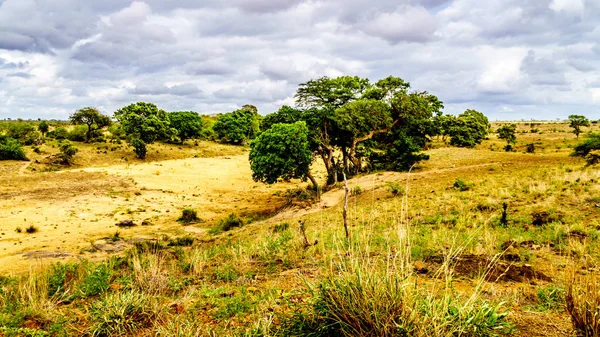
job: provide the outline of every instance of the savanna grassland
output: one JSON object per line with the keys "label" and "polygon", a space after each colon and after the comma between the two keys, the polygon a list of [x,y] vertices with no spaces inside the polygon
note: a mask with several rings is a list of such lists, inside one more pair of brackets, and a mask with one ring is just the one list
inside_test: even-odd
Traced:
{"label": "savanna grassland", "polygon": [[[137,160],[126,145],[81,143],[73,166],[55,171],[43,162],[46,157],[57,152],[57,144],[51,141],[37,147],[25,147],[29,161],[0,161],[0,319],[0,336],[368,336],[576,336],[566,305],[594,299],[585,298],[600,273],[600,170],[569,154],[578,141],[565,123],[517,123],[517,142],[512,153],[502,150],[506,143],[494,134],[473,149],[447,146],[436,137],[425,152],[431,157],[407,172],[373,172],[348,179],[347,211],[349,240],[345,236],[342,216],[346,191],[342,182],[316,198],[305,189],[307,184],[297,180],[269,185],[254,182],[248,161],[248,148],[203,141],[181,145],[150,143],[145,161]],[[187,221],[178,221],[185,209],[197,212]],[[129,219],[138,225],[127,229],[114,224]],[[315,178],[324,180],[323,169],[315,165]],[[599,131],[598,123],[584,130]],[[297,229],[300,220],[306,233]]]}

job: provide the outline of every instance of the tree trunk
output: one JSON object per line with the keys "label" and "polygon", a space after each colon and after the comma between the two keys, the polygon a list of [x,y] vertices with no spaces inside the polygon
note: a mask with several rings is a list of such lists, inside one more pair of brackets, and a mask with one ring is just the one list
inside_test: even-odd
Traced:
{"label": "tree trunk", "polygon": [[310,171],[309,170],[306,174],[306,177],[310,180],[314,187],[317,194],[318,199],[320,199],[320,189],[318,184],[316,180],[312,175]]}

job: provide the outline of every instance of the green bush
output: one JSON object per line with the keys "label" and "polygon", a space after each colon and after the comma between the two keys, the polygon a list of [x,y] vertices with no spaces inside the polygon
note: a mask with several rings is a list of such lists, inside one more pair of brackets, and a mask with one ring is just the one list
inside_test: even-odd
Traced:
{"label": "green bush", "polygon": [[182,211],[182,215],[176,220],[179,222],[185,224],[189,224],[196,223],[200,220],[197,215],[197,211],[195,209],[187,208]]}
{"label": "green bush", "polygon": [[69,133],[64,127],[59,127],[47,133],[47,137],[56,139],[57,140],[61,140],[66,139]]}
{"label": "green bush", "polygon": [[25,139],[29,133],[33,132],[36,130],[34,126],[32,124],[28,123],[18,122],[14,122],[16,123],[9,123],[7,131],[7,135],[9,138],[13,138],[19,140],[25,140]]}
{"label": "green bush", "polygon": [[139,159],[145,159],[146,157],[147,152],[146,143],[140,139],[133,139],[130,144],[134,147],[134,151]]}
{"label": "green bush", "polygon": [[67,132],[66,138],[71,141],[75,141],[82,142],[86,140],[87,126],[83,125],[77,125],[71,130]]}
{"label": "green bush", "polygon": [[61,163],[61,164],[66,165],[70,165],[73,163],[73,159],[74,155],[78,152],[78,150],[72,143],[68,141],[63,141],[59,146],[59,152],[58,156]]}
{"label": "green bush", "polygon": [[458,190],[461,191],[465,191],[470,190],[472,186],[470,184],[459,178],[457,178],[454,183],[453,186],[453,188]]}
{"label": "green bush", "polygon": [[16,140],[12,138],[7,138],[3,140],[0,136],[0,160],[28,160],[26,156],[20,143]]}
{"label": "green bush", "polygon": [[228,231],[234,228],[238,227],[242,227],[244,224],[244,220],[235,213],[231,213],[225,218],[220,220],[218,225],[210,231],[214,234],[217,233],[221,231]]}
{"label": "green bush", "polygon": [[404,186],[401,184],[397,182],[387,182],[386,184],[393,196],[404,196],[406,193]]}

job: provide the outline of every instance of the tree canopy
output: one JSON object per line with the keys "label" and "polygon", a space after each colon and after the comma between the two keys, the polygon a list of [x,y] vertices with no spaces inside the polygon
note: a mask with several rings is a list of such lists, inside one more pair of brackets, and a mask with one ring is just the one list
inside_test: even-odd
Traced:
{"label": "tree canopy", "polygon": [[260,118],[256,109],[248,108],[253,106],[247,106],[246,107],[232,112],[226,113],[218,117],[212,128],[217,136],[218,137],[227,142],[237,144],[244,144],[255,137],[260,131]]}
{"label": "tree canopy", "polygon": [[182,111],[180,112],[169,112],[168,115],[170,123],[170,127],[176,130],[176,134],[182,144],[183,144],[186,139],[196,138],[200,137],[203,127],[203,121],[199,114],[195,112],[189,111]]}
{"label": "tree canopy", "polygon": [[119,122],[131,145],[135,145],[136,153],[140,159],[144,159],[146,152],[145,145],[152,143],[158,139],[170,139],[177,131],[171,128],[167,113],[152,103],[139,102],[131,104],[117,110],[114,114],[115,119]]}
{"label": "tree canopy", "polygon": [[498,137],[500,139],[506,140],[505,141],[509,144],[515,144],[517,140],[516,135],[516,131],[517,125],[515,124],[506,124],[497,129]]}
{"label": "tree canopy", "polygon": [[308,129],[307,139],[309,148],[313,156],[321,158],[328,173],[328,182],[332,183],[341,177],[341,172],[351,174],[370,168],[407,169],[415,163],[428,157],[420,153],[431,137],[437,134],[432,118],[442,114],[443,103],[435,96],[425,91],[411,91],[409,83],[398,77],[390,76],[372,83],[367,79],[354,76],[344,76],[335,78],[324,77],[300,84],[295,97],[298,108],[284,106],[274,113],[266,116],[263,121],[262,130],[267,130],[278,123],[293,123],[304,120]]}
{"label": "tree canopy", "polygon": [[588,127],[590,126],[590,122],[585,116],[579,115],[571,115],[567,118],[570,122],[570,127],[573,128],[573,132],[576,136],[576,138],[578,138],[580,133],[582,132],[580,127]]}
{"label": "tree canopy", "polygon": [[85,140],[86,142],[90,142],[95,135],[95,132],[111,124],[111,121],[109,117],[102,114],[96,108],[90,107],[86,107],[78,110],[69,117],[71,123],[78,125],[84,124],[87,125],[87,130]]}
{"label": "tree canopy", "polygon": [[490,125],[486,116],[479,111],[468,109],[451,122],[447,133],[451,137],[450,142],[451,145],[462,147],[474,147],[482,142],[486,138]]}
{"label": "tree canopy", "polygon": [[285,124],[281,123],[272,125],[269,129],[261,133],[251,144],[251,150],[249,156],[254,180],[271,184],[281,179],[286,180],[294,178],[304,179],[309,178],[314,185],[318,187],[317,183],[310,173],[310,167],[312,160],[312,154],[309,147],[308,136],[308,129],[304,121],[300,121],[292,124]]}

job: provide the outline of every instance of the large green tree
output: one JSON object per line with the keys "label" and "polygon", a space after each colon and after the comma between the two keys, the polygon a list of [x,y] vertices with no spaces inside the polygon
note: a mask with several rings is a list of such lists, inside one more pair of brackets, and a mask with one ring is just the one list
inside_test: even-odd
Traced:
{"label": "large green tree", "polygon": [[224,114],[218,117],[213,126],[213,130],[217,136],[224,141],[236,144],[244,144],[257,136],[260,131],[260,117],[255,109],[243,108],[238,110]]}
{"label": "large green tree", "polygon": [[95,134],[101,129],[111,124],[110,118],[100,113],[98,109],[91,107],[86,107],[78,110],[69,117],[71,123],[78,125],[87,125],[87,129],[85,141],[90,142]]}
{"label": "large green tree", "polygon": [[590,126],[590,122],[585,116],[579,115],[570,115],[568,118],[570,122],[570,127],[573,128],[573,132],[576,136],[576,138],[578,138],[580,133],[582,132],[580,127],[588,127]]}
{"label": "large green tree", "polygon": [[170,123],[170,127],[176,130],[177,135],[182,145],[186,139],[196,138],[200,137],[203,127],[203,121],[199,114],[195,112],[189,111],[182,111],[180,112],[169,112],[168,115]]}
{"label": "large green tree", "polygon": [[308,135],[308,129],[304,121],[300,121],[292,124],[274,124],[267,130],[261,133],[251,144],[251,149],[249,157],[254,180],[271,184],[276,182],[281,179],[286,180],[294,178],[304,179],[309,178],[316,189],[319,185],[310,172],[310,167],[312,160],[312,153],[309,146]]}
{"label": "large green tree", "polygon": [[131,104],[117,110],[114,114],[115,119],[120,123],[122,129],[125,133],[130,144],[135,145],[136,153],[140,159],[144,159],[146,152],[146,144],[150,144],[159,139],[170,139],[176,132],[170,125],[169,119],[167,113],[152,103],[139,102]]}

